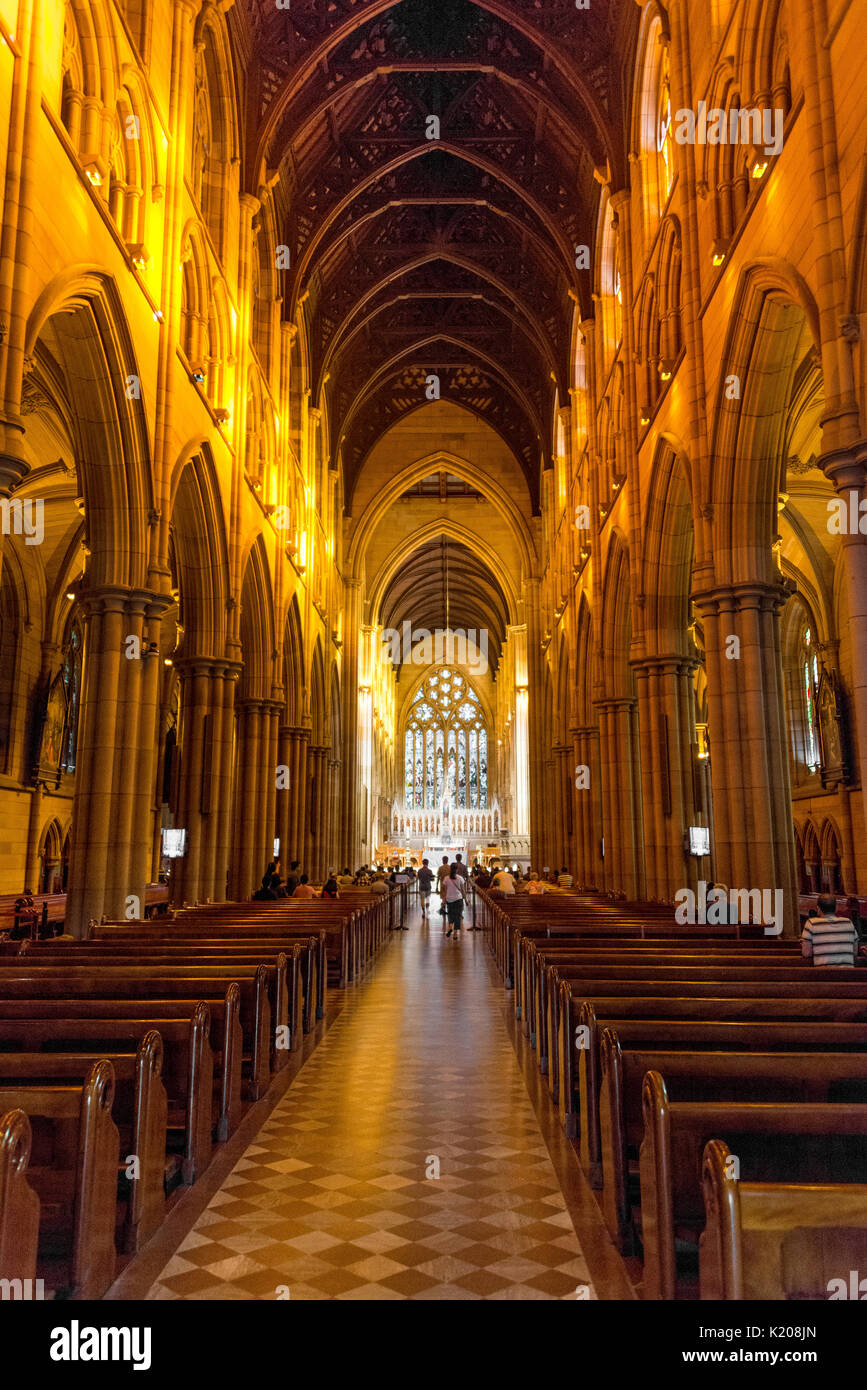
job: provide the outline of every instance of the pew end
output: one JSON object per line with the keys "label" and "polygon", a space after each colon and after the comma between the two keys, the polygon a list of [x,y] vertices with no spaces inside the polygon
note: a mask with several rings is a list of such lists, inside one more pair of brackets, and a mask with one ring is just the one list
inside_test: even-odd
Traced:
{"label": "pew end", "polygon": [[40,1199],[28,1182],[27,1171],[31,1153],[32,1137],[30,1122],[25,1112],[20,1109],[13,1109],[0,1116],[0,1280],[32,1280],[36,1277],[40,1211]]}

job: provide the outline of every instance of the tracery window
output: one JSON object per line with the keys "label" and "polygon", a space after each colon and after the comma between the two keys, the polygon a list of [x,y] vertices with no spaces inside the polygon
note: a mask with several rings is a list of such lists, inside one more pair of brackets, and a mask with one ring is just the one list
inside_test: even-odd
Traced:
{"label": "tracery window", "polygon": [[673,182],[673,142],[669,70],[669,50],[666,44],[662,48],[658,84],[658,98],[656,132],[658,199],[660,212],[666,201]]}
{"label": "tracery window", "polygon": [[817,655],[813,646],[811,628],[805,629],[802,653],[802,666],[804,686],[805,720],[805,743],[806,763],[811,773],[816,771],[820,764],[820,752],[816,713],[819,676]]}
{"label": "tracery window", "polygon": [[76,620],[72,625],[65,651],[62,677],[66,697],[67,717],[61,766],[64,771],[74,772],[76,763],[76,752],[81,693],[83,643],[81,630]]}
{"label": "tracery window", "polygon": [[413,699],[405,734],[405,795],[407,807],[430,809],[438,808],[447,798],[451,807],[486,809],[488,792],[488,734],[483,710],[478,696],[464,676],[452,668],[442,666],[424,681]]}

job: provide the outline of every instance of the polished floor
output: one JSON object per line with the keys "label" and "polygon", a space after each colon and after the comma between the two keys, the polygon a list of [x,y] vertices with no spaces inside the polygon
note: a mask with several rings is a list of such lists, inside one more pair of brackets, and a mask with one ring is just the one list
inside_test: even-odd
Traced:
{"label": "polished floor", "polygon": [[598,1298],[578,1234],[584,1219],[591,1243],[600,1243],[592,1197],[577,1221],[565,1197],[579,1180],[563,1157],[565,1142],[558,1134],[550,1152],[533,1103],[508,1025],[509,1008],[482,932],[444,940],[437,915],[424,924],[416,906],[409,917],[410,931],[394,933],[367,979],[345,996],[344,1005],[289,1087],[178,1243],[163,1250],[146,1286],[113,1295],[154,1299],[431,1300]]}

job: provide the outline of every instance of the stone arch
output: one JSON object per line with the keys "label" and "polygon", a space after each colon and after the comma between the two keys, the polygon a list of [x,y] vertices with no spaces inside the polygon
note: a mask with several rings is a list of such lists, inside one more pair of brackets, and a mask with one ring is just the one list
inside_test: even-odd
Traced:
{"label": "stone arch", "polygon": [[28,320],[24,351],[31,370],[24,384],[56,410],[70,433],[84,506],[88,549],[87,584],[93,588],[106,584],[146,587],[149,552],[149,514],[154,505],[149,434],[133,341],[114,278],[85,267],[76,267],[55,278],[42,292]]}
{"label": "stone arch", "polygon": [[712,497],[716,582],[777,582],[771,546],[777,527],[777,503],[785,480],[783,446],[787,405],[795,372],[805,353],[820,342],[818,311],[810,291],[798,273],[784,261],[755,261],[743,271],[733,304],[717,390],[712,445]]}
{"label": "stone arch", "polygon": [[640,569],[640,585],[645,596],[643,634],[647,653],[687,655],[691,580],[694,546],[693,514],[689,471],[684,456],[666,439],[660,439],[657,446],[648,495]]}
{"label": "stone arch", "polygon": [[225,655],[226,644],[229,565],[225,518],[218,477],[209,443],[187,446],[175,468],[172,480],[170,529],[178,575],[180,597],[179,620],[183,628],[183,654],[194,657]]}
{"label": "stone arch", "polygon": [[296,593],[292,598],[288,609],[284,626],[283,659],[284,686],[286,707],[286,720],[289,725],[300,727],[304,713],[306,679],[303,634],[298,597]]}
{"label": "stone arch", "polygon": [[232,51],[224,14],[218,6],[206,5],[199,14],[195,28],[195,88],[191,111],[192,129],[189,147],[191,185],[206,226],[219,256],[224,258],[228,231],[228,210],[232,191],[237,189],[237,178],[231,173],[240,153],[238,115],[235,96],[235,78]]}
{"label": "stone arch", "polygon": [[244,566],[241,590],[239,629],[243,665],[238,698],[264,701],[270,699],[274,682],[274,654],[277,646],[272,588],[268,561],[262,536],[257,536],[250,549]]}

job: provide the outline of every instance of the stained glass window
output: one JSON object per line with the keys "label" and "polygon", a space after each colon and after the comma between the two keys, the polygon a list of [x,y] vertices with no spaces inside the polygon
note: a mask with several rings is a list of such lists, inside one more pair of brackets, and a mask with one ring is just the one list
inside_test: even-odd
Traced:
{"label": "stained glass window", "polygon": [[79,714],[81,695],[82,661],[82,634],[77,622],[73,622],[64,656],[63,679],[66,691],[67,707],[67,721],[64,751],[61,765],[65,771],[71,772],[75,770]]}
{"label": "stained glass window", "polygon": [[449,667],[442,667],[424,681],[411,702],[405,738],[405,793],[408,807],[434,809],[447,797],[453,808],[487,808],[487,731],[480,699],[464,676]]}
{"label": "stained glass window", "polygon": [[804,634],[804,652],[803,671],[805,694],[806,738],[806,762],[810,772],[815,772],[820,764],[820,756],[816,714],[816,698],[818,687],[818,658],[812,647],[812,637],[811,630],[808,626]]}

